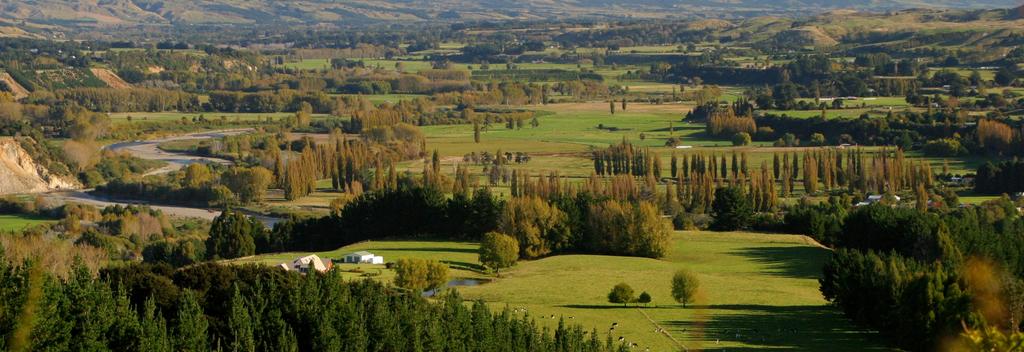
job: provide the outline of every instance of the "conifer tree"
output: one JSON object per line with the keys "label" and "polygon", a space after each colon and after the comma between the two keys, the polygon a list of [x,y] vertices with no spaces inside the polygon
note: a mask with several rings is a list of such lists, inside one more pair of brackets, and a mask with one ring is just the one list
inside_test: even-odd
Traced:
{"label": "conifer tree", "polygon": [[174,351],[191,352],[209,351],[209,347],[207,331],[209,325],[206,317],[194,294],[191,290],[186,290],[181,296],[177,316],[177,324],[174,330],[175,343],[174,346]]}
{"label": "conifer tree", "polygon": [[241,295],[237,284],[234,288],[234,293],[230,300],[230,314],[228,317],[228,326],[230,333],[229,349],[233,352],[254,352],[256,348],[251,317],[244,298]]}
{"label": "conifer tree", "polygon": [[151,296],[145,303],[144,313],[140,321],[141,330],[139,350],[145,351],[166,352],[172,351],[171,341],[168,336],[166,322],[156,308],[155,302]]}

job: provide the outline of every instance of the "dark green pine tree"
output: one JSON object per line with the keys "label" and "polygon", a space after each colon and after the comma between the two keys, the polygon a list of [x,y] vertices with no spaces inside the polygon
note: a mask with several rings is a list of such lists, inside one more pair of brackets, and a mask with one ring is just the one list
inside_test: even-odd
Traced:
{"label": "dark green pine tree", "polygon": [[482,352],[497,351],[496,344],[493,340],[494,332],[491,323],[491,315],[485,304],[481,300],[473,303],[471,314],[471,318],[473,326],[473,334],[472,338],[475,346],[472,350]]}
{"label": "dark green pine tree", "polygon": [[110,290],[106,285],[94,280],[88,269],[80,259],[75,259],[71,276],[63,288],[66,304],[60,304],[60,317],[72,325],[72,334],[76,337],[70,341],[70,350],[91,350],[106,345],[107,333],[114,322],[113,299]]}
{"label": "dark green pine tree", "polygon": [[169,352],[173,350],[171,342],[168,334],[166,322],[160,313],[156,308],[155,302],[152,297],[145,301],[144,313],[140,321],[141,331],[139,349],[140,351],[163,352]]}
{"label": "dark green pine tree", "polygon": [[260,235],[264,228],[260,222],[241,213],[229,209],[225,211],[213,221],[206,244],[207,248],[207,255],[214,259],[229,259],[247,256],[255,254],[255,243],[254,236]]}
{"label": "dark green pine tree", "polygon": [[177,315],[178,322],[174,329],[175,347],[175,351],[185,351],[197,352],[209,350],[208,333],[207,331],[209,324],[206,317],[193,292],[189,290],[185,290],[180,299]]}
{"label": "dark green pine tree", "polygon": [[234,293],[229,303],[230,307],[230,313],[228,317],[228,324],[230,335],[229,351],[233,352],[255,352],[255,343],[251,316],[248,310],[245,300],[241,295],[237,284],[234,288]]}
{"label": "dark green pine tree", "polygon": [[141,325],[136,312],[132,307],[132,303],[125,288],[121,287],[114,296],[112,304],[113,315],[115,320],[107,332],[107,337],[108,345],[112,350],[135,351],[143,351],[140,348]]}

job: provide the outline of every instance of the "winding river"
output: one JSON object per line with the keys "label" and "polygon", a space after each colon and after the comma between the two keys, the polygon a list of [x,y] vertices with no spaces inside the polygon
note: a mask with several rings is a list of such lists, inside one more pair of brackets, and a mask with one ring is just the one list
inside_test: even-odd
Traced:
{"label": "winding river", "polygon": [[[232,161],[219,158],[205,157],[169,152],[159,149],[160,144],[173,141],[215,139],[231,135],[250,133],[252,129],[230,129],[193,133],[151,140],[124,142],[108,145],[103,149],[129,153],[139,158],[164,161],[166,165],[160,168],[149,171],[145,175],[153,175],[177,171],[195,162],[216,163],[227,165],[231,165]],[[103,207],[117,205],[147,205],[168,215],[180,217],[190,217],[211,220],[220,215],[221,211],[204,208],[148,204],[143,200],[112,199],[87,193],[91,190],[73,190],[71,191],[55,191],[44,194],[47,198],[61,202],[75,202]],[[258,219],[267,226],[271,227],[282,219],[255,214],[248,214]]]}

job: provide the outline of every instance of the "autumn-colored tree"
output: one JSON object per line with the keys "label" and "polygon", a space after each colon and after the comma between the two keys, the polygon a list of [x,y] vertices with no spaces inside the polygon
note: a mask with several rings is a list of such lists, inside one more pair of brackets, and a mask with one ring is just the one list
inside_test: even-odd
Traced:
{"label": "autumn-colored tree", "polygon": [[513,237],[519,242],[520,258],[535,258],[544,256],[555,250],[559,250],[568,247],[570,240],[570,232],[566,223],[567,217],[565,213],[536,196],[514,198],[508,201],[498,222],[498,230]]}
{"label": "autumn-colored tree", "polygon": [[414,258],[403,258],[397,260],[394,266],[396,274],[394,281],[396,286],[418,292],[442,288],[447,284],[449,270],[448,266],[435,260],[431,260]]}
{"label": "autumn-colored tree", "polygon": [[273,175],[271,171],[259,166],[250,168],[238,167],[234,167],[225,172],[221,176],[221,180],[238,198],[241,203],[245,204],[261,202],[265,196],[267,190],[273,181]]}
{"label": "autumn-colored tree", "polygon": [[515,265],[519,257],[519,245],[516,239],[507,235],[495,232],[487,232],[484,236],[480,243],[479,256],[479,261],[486,266],[496,271],[513,266]]}

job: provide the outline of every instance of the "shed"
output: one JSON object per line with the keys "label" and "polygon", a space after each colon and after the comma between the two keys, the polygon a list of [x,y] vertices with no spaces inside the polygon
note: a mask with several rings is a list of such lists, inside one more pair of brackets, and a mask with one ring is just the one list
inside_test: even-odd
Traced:
{"label": "shed", "polygon": [[357,252],[351,253],[344,256],[344,263],[369,264],[383,264],[385,259],[381,256],[374,255],[373,253],[366,251],[359,251]]}

